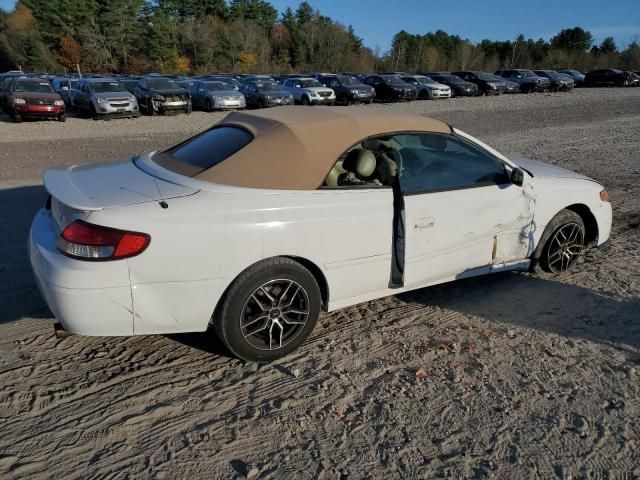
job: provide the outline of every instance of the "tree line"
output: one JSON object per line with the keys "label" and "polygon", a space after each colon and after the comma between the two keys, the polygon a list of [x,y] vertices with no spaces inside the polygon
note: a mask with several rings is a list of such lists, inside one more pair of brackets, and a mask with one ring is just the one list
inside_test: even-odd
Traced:
{"label": "tree line", "polygon": [[564,30],[549,41],[526,39],[521,34],[513,41],[484,40],[478,44],[440,30],[419,35],[401,31],[394,36],[391,49],[382,54],[367,47],[353,29],[321,13],[305,1],[280,13],[267,0],[19,0],[11,13],[0,10],[0,72],[19,67],[26,71],[60,72],[77,70],[99,72],[141,73],[154,71],[163,73],[196,74],[211,72],[262,72],[283,73],[297,71],[349,71],[368,72],[386,70],[422,71],[464,69],[493,70],[500,66],[512,66],[550,68],[637,67],[640,63],[640,47],[634,42],[620,52],[611,37],[595,46],[590,33],[578,27]]}

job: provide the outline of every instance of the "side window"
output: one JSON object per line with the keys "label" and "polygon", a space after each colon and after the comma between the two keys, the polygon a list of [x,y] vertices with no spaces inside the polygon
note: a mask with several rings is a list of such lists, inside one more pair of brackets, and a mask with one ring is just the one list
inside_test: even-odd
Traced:
{"label": "side window", "polygon": [[467,188],[508,183],[509,179],[503,163],[478,147],[465,140],[449,134],[423,133],[394,135],[391,140],[391,147],[397,151],[399,180],[402,191],[407,194]]}
{"label": "side window", "polygon": [[337,79],[333,79],[331,83],[331,87],[336,87],[334,88],[340,87],[340,83]]}
{"label": "side window", "polygon": [[328,174],[322,186],[324,188],[376,188],[391,187],[395,181],[397,169],[396,157],[390,145],[388,136],[368,138],[348,150],[341,156]]}

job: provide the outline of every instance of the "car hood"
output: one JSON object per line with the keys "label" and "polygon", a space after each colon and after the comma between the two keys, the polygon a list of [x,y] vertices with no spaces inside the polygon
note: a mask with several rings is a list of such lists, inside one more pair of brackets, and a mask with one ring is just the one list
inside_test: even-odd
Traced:
{"label": "car hood", "polygon": [[304,89],[309,91],[312,92],[332,92],[332,89],[331,89],[327,87],[305,87]]}
{"label": "car hood", "polygon": [[221,91],[210,91],[206,94],[212,97],[233,97],[242,98],[243,96],[241,93],[235,90],[225,90]]}
{"label": "car hood", "polygon": [[276,91],[266,91],[260,92],[261,94],[271,96],[287,97],[291,94],[289,92],[285,91],[280,91],[274,90]]}
{"label": "car hood", "polygon": [[185,95],[188,93],[185,89],[181,88],[177,88],[179,89],[154,89],[150,90],[150,93],[154,93],[162,96],[179,95]]}
{"label": "car hood", "polygon": [[431,83],[427,84],[420,84],[426,86],[429,88],[436,88],[445,89],[449,89],[451,88],[447,85],[440,83]]}
{"label": "car hood", "polygon": [[12,92],[12,96],[15,98],[29,99],[40,100],[59,100],[62,98],[56,93],[51,93],[29,92]]}
{"label": "car hood", "polygon": [[129,159],[96,164],[85,166],[72,166],[64,168],[55,168],[47,170],[44,175],[44,185],[47,191],[58,200],[69,207],[85,211],[97,210],[154,201],[160,201],[195,194],[198,190],[188,187],[178,185],[155,177],[145,172],[136,166],[134,159]]}
{"label": "car hood", "polygon": [[569,178],[596,181],[589,177],[560,167],[545,163],[530,159],[515,157],[511,160],[518,166],[531,173],[534,177],[547,178]]}

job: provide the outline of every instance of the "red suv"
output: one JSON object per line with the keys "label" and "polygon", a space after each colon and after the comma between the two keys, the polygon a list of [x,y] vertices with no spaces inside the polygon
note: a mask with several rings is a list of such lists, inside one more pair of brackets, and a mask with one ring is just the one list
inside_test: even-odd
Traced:
{"label": "red suv", "polygon": [[18,77],[10,79],[4,93],[3,102],[4,110],[12,117],[15,122],[21,122],[23,118],[52,118],[62,122],[66,120],[65,104],[61,97],[55,92],[49,82],[44,79]]}

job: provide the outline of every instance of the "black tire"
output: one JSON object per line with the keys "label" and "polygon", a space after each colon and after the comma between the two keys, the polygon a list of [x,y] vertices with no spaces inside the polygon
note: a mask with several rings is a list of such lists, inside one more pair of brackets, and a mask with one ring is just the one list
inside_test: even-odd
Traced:
{"label": "black tire", "polygon": [[421,90],[418,96],[419,101],[420,100],[427,100],[429,99],[429,95],[427,91],[425,90]]}
{"label": "black tire", "polygon": [[[570,210],[564,209],[557,214],[547,225],[539,242],[532,256],[531,263],[531,270],[535,272],[558,273],[556,268],[550,265],[550,253],[557,233],[566,226],[576,224],[582,231],[582,251],[585,247],[584,237],[585,229],[583,220],[577,213]],[[567,266],[566,270],[570,269],[576,263],[572,260]]]}
{"label": "black tire", "polygon": [[60,122],[66,122],[67,117],[66,116],[65,114],[61,115],[56,119]]}
{"label": "black tire", "polygon": [[309,99],[305,94],[303,97],[302,95],[301,101],[302,105],[307,106],[311,105],[311,103]]}
{"label": "black tire", "polygon": [[22,116],[16,113],[13,113],[12,118],[15,124],[16,123],[21,123],[23,120]]}
{"label": "black tire", "polygon": [[348,95],[346,93],[342,98],[342,99],[340,103],[344,104],[345,106],[349,106],[351,105],[351,101]]}
{"label": "black tire", "polygon": [[99,118],[99,116],[94,106],[92,104],[90,107],[90,111],[89,115],[91,119],[96,120],[100,119]]}
{"label": "black tire", "polygon": [[[315,326],[321,307],[321,295],[319,287],[313,275],[302,265],[288,258],[278,257],[254,264],[237,277],[228,289],[214,313],[213,322],[215,332],[232,354],[246,361],[265,363],[284,357],[302,345]],[[280,293],[288,301],[287,295],[293,289],[277,292],[278,282],[287,282],[300,288],[304,295],[300,292],[302,302],[300,308],[304,308],[309,312],[303,317],[305,324],[291,325],[284,319],[284,312],[278,318],[272,315],[279,313],[283,298],[276,299]],[[258,345],[265,341],[263,347],[267,347],[267,337],[272,340],[278,340],[267,333],[267,327],[275,333],[281,332],[280,343],[282,343],[284,330],[277,330],[276,322],[284,322],[287,328],[294,329],[289,331],[290,337],[285,344],[277,348],[262,348]],[[254,314],[260,317],[265,314],[264,321],[251,320],[247,323],[256,325],[255,333],[243,333],[243,328],[248,332],[247,326],[243,327],[241,323],[246,320],[249,310],[260,305],[260,312]],[[258,290],[264,286],[271,288],[270,293],[279,303],[274,302],[265,309],[262,304],[270,302],[267,296],[262,296],[259,304],[256,298],[263,290]]]}
{"label": "black tire", "polygon": [[207,99],[205,103],[205,110],[208,112],[213,112],[213,106],[210,99]]}
{"label": "black tire", "polygon": [[260,109],[267,107],[264,100],[260,98],[257,102],[257,108]]}

